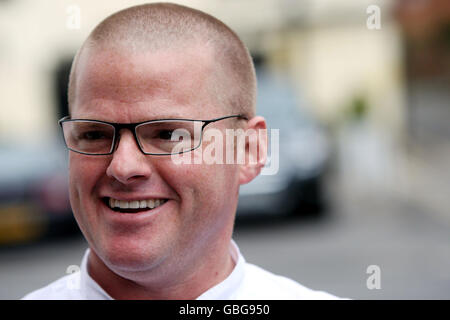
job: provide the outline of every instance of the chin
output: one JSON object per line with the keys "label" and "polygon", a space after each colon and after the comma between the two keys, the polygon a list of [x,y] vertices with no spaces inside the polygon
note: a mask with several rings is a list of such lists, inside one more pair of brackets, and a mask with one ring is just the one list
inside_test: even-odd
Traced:
{"label": "chin", "polygon": [[133,241],[133,239],[125,238],[127,239],[116,239],[113,241],[109,241],[101,246],[100,252],[96,251],[98,255],[109,268],[113,270],[131,272],[146,271],[160,264],[164,259],[164,248],[156,245],[150,246],[147,241]]}

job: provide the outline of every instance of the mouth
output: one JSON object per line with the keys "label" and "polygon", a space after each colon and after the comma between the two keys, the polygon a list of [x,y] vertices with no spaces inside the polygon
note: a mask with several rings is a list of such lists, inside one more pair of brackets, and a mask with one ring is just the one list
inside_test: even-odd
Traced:
{"label": "mouth", "polygon": [[155,209],[161,206],[169,200],[167,199],[154,199],[132,200],[128,201],[124,200],[120,200],[108,197],[101,198],[107,207],[116,212],[127,214],[135,214],[150,211]]}

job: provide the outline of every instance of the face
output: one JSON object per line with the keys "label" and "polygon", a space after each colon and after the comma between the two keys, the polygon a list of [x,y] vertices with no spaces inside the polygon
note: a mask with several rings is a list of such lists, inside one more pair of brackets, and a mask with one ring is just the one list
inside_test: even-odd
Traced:
{"label": "face", "polygon": [[[189,259],[200,258],[205,246],[226,240],[231,234],[238,194],[239,170],[235,165],[187,164],[175,164],[169,156],[154,156],[141,154],[131,132],[126,129],[120,132],[120,139],[114,154],[106,156],[91,156],[70,152],[70,199],[75,217],[90,246],[106,265],[117,271],[144,271],[159,267],[174,268]],[[165,118],[210,119],[227,115],[223,107],[219,106],[210,89],[211,77],[214,72],[212,53],[204,49],[191,48],[180,52],[175,50],[163,51],[150,54],[131,54],[127,52],[87,49],[83,52],[78,61],[75,97],[71,112],[71,118],[94,119],[120,123],[130,123]],[[144,210],[133,214],[116,212],[108,206],[109,198],[127,201],[137,201],[155,199],[164,200],[163,204],[151,210]],[[231,126],[236,119],[229,119],[211,124],[214,128],[222,130]],[[201,150],[194,150],[191,156],[199,158]]]}

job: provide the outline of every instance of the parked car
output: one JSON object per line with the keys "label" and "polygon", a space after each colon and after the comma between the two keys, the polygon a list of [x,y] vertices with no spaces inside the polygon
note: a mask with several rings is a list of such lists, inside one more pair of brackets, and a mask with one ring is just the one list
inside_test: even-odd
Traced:
{"label": "parked car", "polygon": [[[266,172],[273,172],[267,168],[278,168],[275,174],[265,174],[265,171],[250,183],[241,186],[237,214],[238,219],[249,215],[310,214],[321,214],[326,207],[326,199],[323,186],[330,154],[329,142],[323,129],[306,110],[304,102],[299,101],[300,97],[294,92],[285,79],[260,69],[257,73],[258,84],[257,114],[265,117],[268,125],[269,144],[273,129],[279,129],[279,153],[275,152],[274,143],[269,146],[269,158],[265,168]],[[278,161],[278,166],[273,164]]]}
{"label": "parked car", "polygon": [[64,234],[76,230],[75,222],[71,212],[67,186],[68,181],[66,152],[62,146],[12,145],[0,144],[0,245],[5,245],[29,242],[50,235]]}

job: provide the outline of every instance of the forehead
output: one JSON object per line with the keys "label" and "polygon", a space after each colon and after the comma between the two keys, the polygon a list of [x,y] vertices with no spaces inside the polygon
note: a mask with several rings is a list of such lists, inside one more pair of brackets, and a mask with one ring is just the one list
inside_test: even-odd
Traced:
{"label": "forehead", "polygon": [[150,117],[176,116],[198,114],[202,111],[214,111],[205,109],[205,105],[211,106],[215,105],[214,85],[216,69],[212,49],[207,47],[190,46],[186,48],[176,48],[151,52],[133,52],[126,50],[99,48],[85,48],[78,59],[76,72],[75,97],[72,106],[72,117],[102,117],[107,121],[117,116],[122,121],[128,121],[124,116],[134,121],[140,117],[146,120]]}

